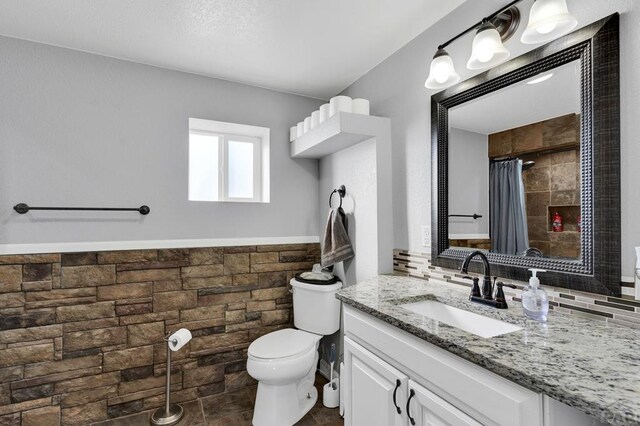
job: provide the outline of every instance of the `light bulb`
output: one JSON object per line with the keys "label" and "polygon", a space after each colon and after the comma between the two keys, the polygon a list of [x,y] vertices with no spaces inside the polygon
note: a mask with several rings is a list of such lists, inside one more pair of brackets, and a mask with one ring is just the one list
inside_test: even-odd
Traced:
{"label": "light bulb", "polygon": [[424,86],[430,89],[442,89],[450,86],[456,83],[460,80],[460,76],[456,72],[451,58],[444,49],[439,49],[434,56],[430,66],[430,72]]}
{"label": "light bulb", "polygon": [[557,28],[557,24],[556,22],[552,22],[544,25],[540,25],[540,26],[536,28],[536,31],[541,34],[547,34],[551,32]]}
{"label": "light bulb", "polygon": [[435,80],[439,83],[441,84],[446,82],[448,78],[448,76],[444,73],[437,73],[435,77]]}
{"label": "light bulb", "polygon": [[521,41],[526,44],[532,44],[548,42],[568,33],[576,27],[578,22],[569,12],[567,7],[566,0],[536,0],[531,7],[528,25],[521,37]]}
{"label": "light bulb", "polygon": [[500,35],[494,25],[489,22],[484,22],[478,29],[472,44],[472,52],[467,64],[467,68],[472,69],[481,69],[496,65],[507,59],[510,55],[509,51],[503,46]]}
{"label": "light bulb", "polygon": [[443,61],[439,61],[434,64],[434,73],[435,79],[438,83],[442,84],[442,83],[446,82],[449,77],[449,68],[446,63],[443,62]]}
{"label": "light bulb", "polygon": [[489,62],[493,57],[494,55],[492,51],[491,50],[491,46],[490,46],[485,43],[482,43],[484,44],[478,46],[478,53],[477,58],[479,62],[485,63]]}

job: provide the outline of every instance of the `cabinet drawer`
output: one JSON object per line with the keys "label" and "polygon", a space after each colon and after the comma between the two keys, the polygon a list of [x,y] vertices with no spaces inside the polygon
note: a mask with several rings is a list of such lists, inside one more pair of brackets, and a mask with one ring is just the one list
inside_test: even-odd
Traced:
{"label": "cabinet drawer", "polygon": [[542,400],[541,396],[412,335],[349,306],[344,306],[344,323],[345,335],[366,347],[453,405],[484,424],[491,425],[526,426],[542,426]]}

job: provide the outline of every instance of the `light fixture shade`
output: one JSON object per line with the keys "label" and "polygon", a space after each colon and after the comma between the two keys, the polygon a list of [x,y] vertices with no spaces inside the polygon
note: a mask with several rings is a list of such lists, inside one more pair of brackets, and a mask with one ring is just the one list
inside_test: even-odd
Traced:
{"label": "light fixture shade", "polygon": [[506,60],[511,55],[502,43],[501,37],[494,25],[489,22],[485,22],[478,29],[472,45],[472,52],[467,64],[467,69],[474,70],[487,68],[498,64]]}
{"label": "light fixture shade", "polygon": [[430,73],[425,83],[425,87],[431,89],[443,89],[452,86],[460,80],[460,77],[455,70],[452,59],[444,49],[439,49],[434,56],[430,66]]}
{"label": "light fixture shade", "polygon": [[576,27],[578,23],[576,18],[570,14],[565,0],[536,0],[531,7],[528,25],[521,37],[521,42],[527,44],[534,44],[547,42],[557,38],[568,33]]}

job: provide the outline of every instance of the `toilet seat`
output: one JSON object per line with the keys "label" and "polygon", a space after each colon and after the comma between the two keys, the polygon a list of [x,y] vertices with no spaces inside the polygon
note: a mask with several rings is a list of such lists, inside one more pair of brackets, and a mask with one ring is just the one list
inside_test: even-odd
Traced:
{"label": "toilet seat", "polygon": [[261,359],[280,359],[292,357],[308,352],[314,349],[321,336],[300,330],[294,329],[282,329],[262,336],[251,343],[248,349],[248,353],[251,357]]}

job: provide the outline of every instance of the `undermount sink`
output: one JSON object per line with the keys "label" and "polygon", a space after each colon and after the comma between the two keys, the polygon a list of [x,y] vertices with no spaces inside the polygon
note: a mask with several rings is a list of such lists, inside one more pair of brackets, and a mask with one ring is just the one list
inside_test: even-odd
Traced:
{"label": "undermount sink", "polygon": [[523,328],[503,321],[490,318],[454,307],[432,300],[426,300],[424,301],[416,302],[399,305],[400,307],[426,317],[463,330],[481,337],[488,338],[510,333]]}

